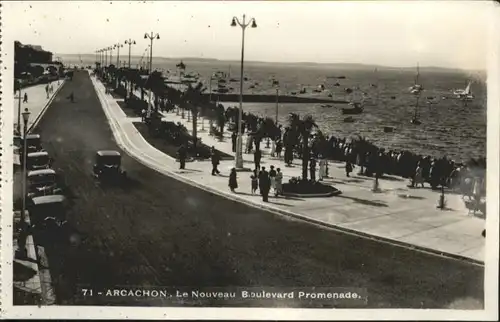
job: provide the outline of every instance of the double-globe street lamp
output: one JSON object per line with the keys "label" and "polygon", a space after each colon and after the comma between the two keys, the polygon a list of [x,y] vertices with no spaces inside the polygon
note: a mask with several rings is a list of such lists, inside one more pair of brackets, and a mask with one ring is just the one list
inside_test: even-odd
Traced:
{"label": "double-globe street lamp", "polygon": [[[130,73],[131,67],[131,46],[136,44],[135,40],[129,39],[125,41],[125,44],[128,45],[129,49],[128,54],[128,67]],[[129,97],[132,97],[132,84],[130,80],[129,80],[128,84],[129,88]]]}
{"label": "double-globe street lamp", "polygon": [[[120,63],[119,59],[120,55],[120,48],[123,47],[123,44],[119,43],[116,44],[112,47],[117,49],[117,54],[116,65],[115,70],[116,70],[120,67]],[[118,77],[114,77],[116,78],[116,83],[115,87],[118,88],[119,84],[118,83]],[[117,74],[114,75],[117,76]]]}
{"label": "double-globe street lamp", "polygon": [[[150,78],[152,73],[152,58],[153,40],[156,39],[160,39],[160,37],[158,33],[154,34],[152,31],[150,34],[146,33],[145,32],[144,39],[150,39],[151,45],[150,43],[149,58],[149,77],[147,78]],[[148,85],[150,85],[148,97],[149,98],[147,116],[148,118],[151,117],[151,109],[152,101],[151,103],[152,97],[151,84]]]}
{"label": "double-globe street lamp", "polygon": [[242,39],[241,56],[240,79],[240,95],[239,104],[238,123],[237,144],[236,148],[235,165],[236,170],[243,170],[242,142],[242,119],[243,97],[243,87],[244,75],[243,77],[244,69],[244,51],[245,29],[249,26],[256,28],[257,26],[256,21],[253,17],[246,23],[246,15],[243,15],[241,23],[237,17],[233,17],[231,24],[232,27],[240,26],[242,30]]}

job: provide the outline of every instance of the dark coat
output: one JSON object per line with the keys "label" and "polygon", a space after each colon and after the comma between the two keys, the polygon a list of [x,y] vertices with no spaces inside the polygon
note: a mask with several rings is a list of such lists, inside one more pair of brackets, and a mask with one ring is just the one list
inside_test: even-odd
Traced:
{"label": "dark coat", "polygon": [[231,189],[235,189],[238,188],[237,180],[237,176],[236,172],[231,172],[229,176],[229,186]]}
{"label": "dark coat", "polygon": [[218,165],[220,163],[220,159],[219,155],[217,151],[214,151],[211,156],[211,161],[213,165]]}

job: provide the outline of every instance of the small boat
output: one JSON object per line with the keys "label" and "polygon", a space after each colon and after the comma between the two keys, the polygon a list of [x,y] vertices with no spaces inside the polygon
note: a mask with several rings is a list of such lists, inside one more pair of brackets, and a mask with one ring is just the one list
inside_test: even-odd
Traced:
{"label": "small boat", "polygon": [[330,108],[334,106],[330,104],[321,104],[323,105],[319,105],[323,108]]}
{"label": "small boat", "polygon": [[335,87],[339,87],[340,85],[340,83],[336,82],[334,85]]}
{"label": "small boat", "polygon": [[300,92],[300,94],[305,94],[306,92],[306,88],[302,88]]}
{"label": "small boat", "polygon": [[244,81],[248,81],[248,77],[244,77]]}
{"label": "small boat", "polygon": [[394,131],[394,127],[386,126],[385,125],[383,129],[385,133],[392,133]]}
{"label": "small boat", "polygon": [[396,96],[391,96],[391,99],[394,100],[396,99]]}
{"label": "small boat", "polygon": [[341,79],[346,79],[346,77],[344,76],[339,76],[336,78]]}
{"label": "small boat", "polygon": [[344,89],[345,93],[348,93],[349,94],[353,92],[354,91],[350,88],[346,88]]}
{"label": "small boat", "polygon": [[343,122],[346,123],[351,123],[355,122],[355,119],[354,118],[350,116],[351,117],[347,117],[343,119]]}
{"label": "small boat", "polygon": [[218,82],[220,84],[225,84],[226,82],[226,80],[224,79],[219,79]]}
{"label": "small boat", "polygon": [[342,114],[351,115],[361,114],[363,111],[364,110],[361,104],[362,103],[352,103],[350,104],[354,106],[353,108],[342,108]]}
{"label": "small boat", "polygon": [[328,93],[328,97],[331,98],[334,96],[330,93],[329,95]]}
{"label": "small boat", "polygon": [[255,85],[250,85],[249,87],[250,89],[254,89],[255,87]]}
{"label": "small boat", "polygon": [[323,91],[319,89],[314,89],[313,92],[317,93],[321,93]]}
{"label": "small boat", "polygon": [[228,81],[233,82],[238,82],[238,79],[232,78]]}

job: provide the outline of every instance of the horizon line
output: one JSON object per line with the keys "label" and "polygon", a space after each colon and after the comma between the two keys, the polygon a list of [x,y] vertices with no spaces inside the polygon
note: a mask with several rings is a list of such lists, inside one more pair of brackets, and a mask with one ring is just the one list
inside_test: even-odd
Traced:
{"label": "horizon line", "polygon": [[[431,65],[421,65],[417,63],[413,66],[394,66],[374,64],[367,63],[351,62],[319,62],[299,61],[289,62],[271,61],[249,60],[245,60],[246,63],[257,63],[280,64],[299,64],[322,65],[356,65],[363,66],[379,68],[378,67],[389,69],[416,69],[417,65],[421,68],[455,70],[477,72],[487,72],[487,69],[470,68],[450,67],[446,67]],[[153,60],[155,58],[171,60],[191,60],[229,62],[234,62],[239,64],[240,60],[225,59],[201,57],[175,57],[153,56]],[[80,56],[84,55],[89,56],[95,55],[95,53],[73,54],[54,53],[53,55],[54,57],[61,56]],[[131,55],[131,57],[140,57],[142,56],[136,55]]]}

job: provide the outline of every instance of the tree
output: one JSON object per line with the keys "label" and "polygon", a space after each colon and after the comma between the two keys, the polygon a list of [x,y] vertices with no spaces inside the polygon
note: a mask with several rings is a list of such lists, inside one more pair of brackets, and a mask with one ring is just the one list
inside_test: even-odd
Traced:
{"label": "tree", "polygon": [[313,129],[318,127],[311,115],[304,116],[301,120],[299,115],[295,113],[290,113],[289,120],[290,130],[294,132],[299,135],[302,139],[302,180],[306,181],[308,177],[308,164],[310,156],[309,145],[309,138]]}
{"label": "tree", "polygon": [[153,71],[148,78],[146,82],[145,87],[151,90],[154,94],[154,101],[155,111],[158,112],[159,103],[159,99],[164,93],[166,89],[166,87],[164,83],[164,78],[161,72],[159,71]]}

